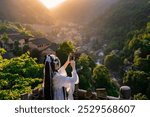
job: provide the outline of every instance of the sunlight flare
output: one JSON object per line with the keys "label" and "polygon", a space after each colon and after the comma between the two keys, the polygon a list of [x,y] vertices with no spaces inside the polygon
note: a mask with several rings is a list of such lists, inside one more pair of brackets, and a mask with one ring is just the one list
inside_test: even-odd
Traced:
{"label": "sunlight flare", "polygon": [[48,8],[53,8],[57,6],[66,1],[67,0],[38,0],[41,2]]}

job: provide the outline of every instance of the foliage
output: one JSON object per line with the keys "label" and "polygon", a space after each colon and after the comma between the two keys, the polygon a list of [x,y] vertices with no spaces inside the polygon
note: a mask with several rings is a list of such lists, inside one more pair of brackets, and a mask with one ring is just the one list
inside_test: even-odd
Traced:
{"label": "foliage", "polygon": [[1,35],[1,40],[3,40],[6,44],[7,42],[9,38],[8,39],[8,34],[7,33],[3,33],[2,37]]}
{"label": "foliage", "polygon": [[93,77],[96,84],[95,83],[96,88],[100,87],[104,87],[108,86],[108,85],[110,82],[110,75],[108,69],[103,65],[98,65],[93,71]]}
{"label": "foliage", "polygon": [[60,60],[62,65],[65,63],[68,57],[68,56],[70,53],[74,53],[75,51],[75,47],[71,41],[66,41],[62,43],[61,43],[57,51],[56,50],[57,56],[58,56]]}
{"label": "foliage", "polygon": [[13,52],[15,56],[20,56],[22,53],[22,49],[23,48],[19,47],[19,42],[17,41],[14,42],[14,47]]}
{"label": "foliage", "polygon": [[105,57],[104,61],[104,65],[109,69],[112,71],[118,71],[121,65],[121,60],[119,56],[115,53],[111,53]]}
{"label": "foliage", "polygon": [[[0,73],[0,99],[8,100],[9,99],[19,99],[21,94],[26,93],[31,93],[33,89],[37,87],[41,87],[41,85],[43,74],[43,65],[39,64],[36,63],[35,59],[31,58],[29,52],[27,52],[19,57],[13,58],[9,60],[5,59],[0,59],[0,68],[1,66]],[[4,52],[3,48],[2,50],[1,48],[2,52]]]}
{"label": "foliage", "polygon": [[150,97],[145,93],[150,91],[148,90],[149,88],[150,77],[149,79],[148,74],[142,71],[135,71],[131,70],[127,72],[124,78],[124,83],[131,87],[132,93],[132,95],[139,93],[145,94],[149,99]]}
{"label": "foliage", "polygon": [[81,54],[78,60],[77,61],[77,67],[78,69],[83,68],[78,72],[80,81],[79,86],[79,88],[83,89],[87,89],[91,88],[92,82],[91,83],[92,73],[95,66],[96,66],[93,59],[89,56],[85,54]]}
{"label": "foliage", "polygon": [[3,72],[7,73],[18,74],[19,74],[24,77],[30,77],[34,78],[38,77],[42,77],[42,67],[43,69],[42,65],[37,64],[35,60],[37,60],[30,57],[30,53],[28,53],[30,52],[26,53],[22,55],[19,57],[14,58],[10,59],[9,64],[5,65],[4,64]]}
{"label": "foliage", "polygon": [[27,53],[25,52],[29,51],[29,45],[24,45],[23,48],[23,53]]}
{"label": "foliage", "polygon": [[93,73],[93,79],[95,88],[106,88],[108,95],[117,96],[118,94],[118,88],[115,84],[113,80],[112,80],[108,70],[104,65],[98,65],[94,68]]}
{"label": "foliage", "polygon": [[0,24],[0,32],[5,33],[7,29],[7,26],[4,24]]}
{"label": "foliage", "polygon": [[[100,43],[98,43],[95,45],[107,44],[106,51],[110,52],[114,49],[122,49],[124,45],[128,38],[128,34],[132,31],[135,30],[139,30],[145,27],[146,27],[148,21],[150,20],[149,14],[150,10],[149,8],[150,8],[149,0],[120,0],[115,4],[111,5],[111,6],[104,14],[97,17],[96,19],[91,22],[89,26],[89,30],[92,30],[91,27],[95,29],[96,26],[97,28],[97,30],[92,32],[95,34],[101,37],[102,37]],[[97,49],[100,47],[98,46],[96,47],[98,47]],[[149,26],[149,25],[147,26],[148,28]],[[99,38],[98,39],[99,41]]]}
{"label": "foliage", "polygon": [[135,57],[137,58],[134,58],[134,65],[133,63],[134,68],[138,69],[139,70],[147,72],[145,73],[150,73],[150,69],[149,71],[150,65],[150,58],[146,57],[148,58]]}
{"label": "foliage", "polygon": [[35,48],[36,49],[32,49],[31,52],[31,57],[36,58],[37,58],[38,63],[39,62],[41,57],[41,51],[39,51],[39,50]]}
{"label": "foliage", "polygon": [[33,36],[31,31],[27,30],[24,26],[20,24],[16,24],[17,28],[18,27],[20,34],[24,35],[25,36],[31,36],[32,37]]}
{"label": "foliage", "polygon": [[2,55],[6,53],[6,50],[2,48],[0,48],[0,55]]}
{"label": "foliage", "polygon": [[134,100],[146,100],[149,99],[145,96],[147,95],[141,95],[143,94],[139,93],[135,95],[134,96]]}
{"label": "foliage", "polygon": [[150,83],[149,85],[150,80],[149,75],[150,77],[150,69],[149,71],[150,65],[150,40],[149,27],[149,23],[147,23],[147,27],[143,29],[139,30],[133,31],[131,35],[129,36],[131,39],[130,38],[126,44],[125,43],[124,52],[125,54],[121,57],[126,58],[123,60],[128,60],[128,62],[126,62],[127,67],[131,66],[130,67],[130,70],[128,70],[123,79],[124,79],[124,83],[125,83],[130,86],[132,90],[132,94],[133,96],[135,95],[139,96],[138,93],[142,93],[141,98],[143,94],[144,95],[149,99],[150,99],[150,94],[149,96],[150,90]]}

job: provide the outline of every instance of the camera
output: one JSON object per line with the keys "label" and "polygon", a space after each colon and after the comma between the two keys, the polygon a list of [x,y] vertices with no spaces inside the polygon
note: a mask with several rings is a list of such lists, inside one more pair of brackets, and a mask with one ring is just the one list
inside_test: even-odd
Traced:
{"label": "camera", "polygon": [[69,56],[69,60],[72,61],[70,60],[75,60],[75,58],[74,54],[71,53]]}

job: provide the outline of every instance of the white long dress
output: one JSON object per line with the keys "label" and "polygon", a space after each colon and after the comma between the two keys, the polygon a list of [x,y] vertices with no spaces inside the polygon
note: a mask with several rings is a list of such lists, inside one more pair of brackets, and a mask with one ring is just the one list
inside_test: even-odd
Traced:
{"label": "white long dress", "polygon": [[73,95],[75,87],[75,84],[78,84],[79,82],[78,74],[77,74],[76,70],[73,70],[72,73],[72,77],[67,77],[67,74],[65,69],[63,68],[65,67],[61,67],[58,71],[54,76],[53,78],[54,94],[54,100],[64,100],[63,86],[64,87],[67,89],[68,95],[68,100],[73,100]]}

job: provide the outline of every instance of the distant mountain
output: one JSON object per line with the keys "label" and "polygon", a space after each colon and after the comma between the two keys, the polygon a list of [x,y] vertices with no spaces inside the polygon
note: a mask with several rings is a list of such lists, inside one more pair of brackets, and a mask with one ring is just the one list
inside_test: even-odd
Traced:
{"label": "distant mountain", "polygon": [[42,5],[39,1],[40,0],[0,0],[0,20],[3,20],[17,22],[36,24],[52,24],[53,21],[51,16],[49,10]]}
{"label": "distant mountain", "polygon": [[142,28],[146,27],[147,22],[150,21],[150,0],[119,0],[117,3],[112,5],[103,15],[99,15],[96,19],[92,21],[86,29],[89,29],[88,33],[89,32],[92,30],[91,27],[94,28],[94,33],[90,35],[95,35],[98,37],[96,41],[95,42],[97,46],[97,49],[101,47],[101,45],[105,44],[109,45],[107,47],[107,49],[111,50],[114,49],[122,49],[122,48],[126,42],[129,37],[128,37],[131,32],[130,31],[138,30]]}
{"label": "distant mountain", "polygon": [[92,20],[97,17],[97,15],[103,14],[105,11],[109,6],[119,0],[66,0],[66,2],[65,2],[58,7],[54,9],[51,10],[51,12],[55,18],[57,18],[59,20],[63,21],[67,21],[81,23],[86,23]]}

